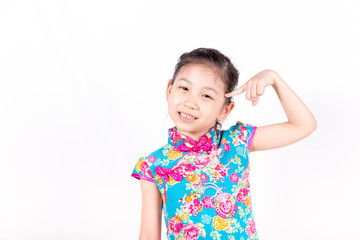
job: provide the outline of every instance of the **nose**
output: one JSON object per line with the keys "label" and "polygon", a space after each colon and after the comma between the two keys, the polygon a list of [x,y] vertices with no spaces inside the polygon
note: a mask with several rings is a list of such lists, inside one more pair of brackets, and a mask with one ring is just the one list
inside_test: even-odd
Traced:
{"label": "nose", "polygon": [[189,96],[185,99],[184,106],[187,107],[191,109],[197,110],[198,109],[198,105],[195,97],[190,95],[191,96]]}

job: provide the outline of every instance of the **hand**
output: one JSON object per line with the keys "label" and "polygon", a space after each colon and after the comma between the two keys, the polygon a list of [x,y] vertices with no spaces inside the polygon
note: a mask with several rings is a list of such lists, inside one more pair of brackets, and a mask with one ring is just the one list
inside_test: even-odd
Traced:
{"label": "hand", "polygon": [[259,97],[263,95],[266,87],[274,84],[275,82],[275,72],[271,70],[265,70],[258,73],[250,79],[247,82],[237,89],[229,93],[226,93],[225,96],[227,98],[232,97],[236,95],[239,95],[245,91],[246,91],[246,96],[245,94],[246,99],[251,100],[253,106],[257,105],[258,101],[259,101]]}

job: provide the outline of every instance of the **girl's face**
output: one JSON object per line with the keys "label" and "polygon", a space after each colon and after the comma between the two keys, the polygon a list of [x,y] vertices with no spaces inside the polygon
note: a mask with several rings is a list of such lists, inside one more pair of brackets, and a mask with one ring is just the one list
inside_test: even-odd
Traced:
{"label": "girl's face", "polygon": [[187,64],[180,69],[172,85],[170,79],[167,90],[168,111],[177,128],[178,132],[197,140],[208,131],[215,126],[216,121],[224,121],[231,111],[233,109],[234,103],[226,104],[225,91],[225,86],[223,81],[213,68],[206,65],[198,64]]}

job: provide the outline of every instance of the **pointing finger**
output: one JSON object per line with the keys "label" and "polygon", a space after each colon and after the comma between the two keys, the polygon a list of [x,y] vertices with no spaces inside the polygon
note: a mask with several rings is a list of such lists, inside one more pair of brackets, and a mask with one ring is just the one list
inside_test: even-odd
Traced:
{"label": "pointing finger", "polygon": [[251,100],[251,91],[253,86],[250,84],[248,84],[246,91],[246,99]]}
{"label": "pointing finger", "polygon": [[244,92],[245,88],[245,85],[242,85],[242,86],[235,90],[229,93],[227,93],[226,92],[225,97],[229,98],[230,97],[234,97],[232,96],[238,95]]}

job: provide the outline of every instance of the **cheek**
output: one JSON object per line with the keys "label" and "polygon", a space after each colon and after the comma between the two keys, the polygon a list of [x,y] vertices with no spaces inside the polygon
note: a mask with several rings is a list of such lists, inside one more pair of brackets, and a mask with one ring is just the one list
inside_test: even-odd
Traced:
{"label": "cheek", "polygon": [[168,111],[170,112],[176,110],[176,108],[179,104],[180,101],[179,100],[178,96],[175,95],[171,95],[168,99]]}
{"label": "cheek", "polygon": [[168,110],[169,112],[174,109],[174,105],[175,105],[172,99],[169,99],[168,102]]}
{"label": "cheek", "polygon": [[213,107],[213,114],[217,116],[216,117],[223,113],[223,104],[217,104],[217,105]]}
{"label": "cheek", "polygon": [[214,104],[203,104],[201,107],[202,110],[207,112],[208,115],[213,116],[217,116],[217,115],[219,111],[219,106],[218,106]]}

